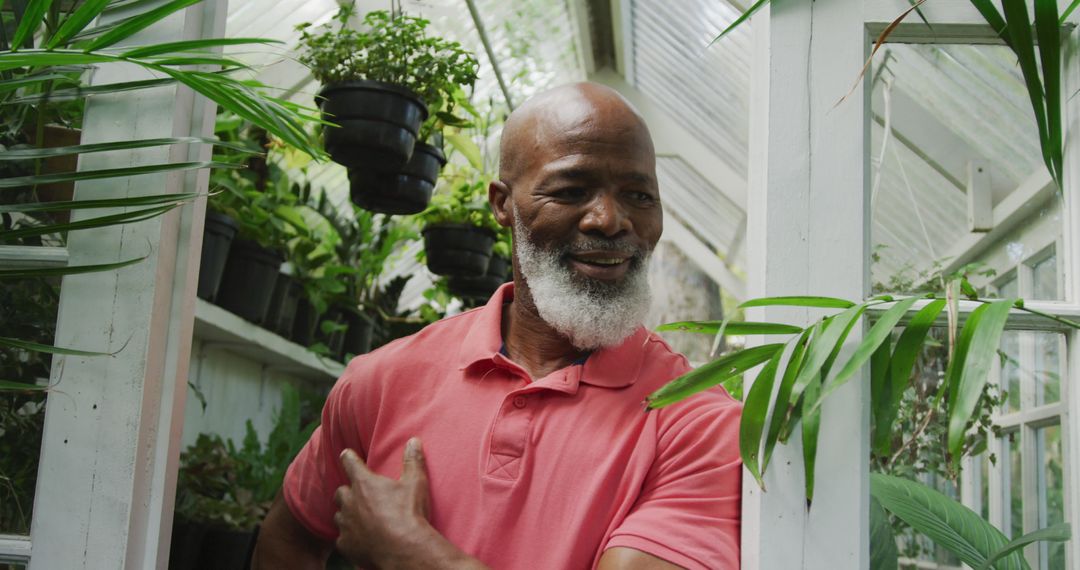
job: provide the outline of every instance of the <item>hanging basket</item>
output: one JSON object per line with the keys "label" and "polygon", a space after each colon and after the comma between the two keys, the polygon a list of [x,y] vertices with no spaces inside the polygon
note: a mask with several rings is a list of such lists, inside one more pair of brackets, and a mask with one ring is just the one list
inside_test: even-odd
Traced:
{"label": "hanging basket", "polygon": [[424,228],[423,233],[428,268],[437,275],[467,277],[478,277],[483,275],[487,270],[495,240],[495,234],[490,230],[466,224],[433,224]]}
{"label": "hanging basket", "polygon": [[438,147],[422,143],[417,143],[411,158],[400,171],[392,172],[385,172],[375,169],[350,169],[349,176],[352,200],[360,207],[378,213],[398,215],[414,214],[423,211],[428,205],[440,172],[446,161],[445,157]]}
{"label": "hanging basket", "polygon": [[214,303],[217,296],[231,245],[238,230],[238,223],[232,218],[224,214],[208,210],[206,214],[199,272],[197,294],[201,298]]}
{"label": "hanging basket", "polygon": [[428,116],[426,105],[411,91],[397,85],[376,81],[361,80],[330,84],[324,87],[316,97],[323,119],[336,125],[324,127],[324,148],[334,161],[350,168],[380,169],[394,171],[404,166],[412,155],[420,125]]}
{"label": "hanging basket", "polygon": [[451,277],[448,281],[447,285],[450,292],[463,298],[479,300],[486,300],[506,281],[510,274],[510,260],[502,256],[492,255],[487,270],[484,275],[476,277]]}
{"label": "hanging basket", "polygon": [[242,239],[238,239],[233,242],[217,297],[217,305],[253,323],[260,324],[264,322],[283,258],[275,252],[262,247],[255,242]]}

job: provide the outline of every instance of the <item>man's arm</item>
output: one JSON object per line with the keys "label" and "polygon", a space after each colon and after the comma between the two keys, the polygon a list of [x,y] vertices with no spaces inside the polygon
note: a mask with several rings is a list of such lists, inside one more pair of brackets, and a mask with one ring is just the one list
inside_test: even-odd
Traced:
{"label": "man's arm", "polygon": [[680,566],[674,564],[650,554],[629,547],[614,547],[605,551],[598,564],[597,570],[683,570]]}
{"label": "man's arm", "polygon": [[296,519],[279,493],[260,528],[252,563],[252,570],[266,570],[291,569],[302,570],[317,569],[322,570],[332,549],[332,545],[313,534]]}

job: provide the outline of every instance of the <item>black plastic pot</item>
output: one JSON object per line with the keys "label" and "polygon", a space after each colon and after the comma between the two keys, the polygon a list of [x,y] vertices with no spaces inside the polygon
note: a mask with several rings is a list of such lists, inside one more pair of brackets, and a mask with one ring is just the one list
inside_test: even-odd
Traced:
{"label": "black plastic pot", "polygon": [[471,299],[487,299],[506,281],[510,271],[510,261],[505,257],[493,255],[490,260],[487,270],[484,275],[477,277],[451,277],[448,281],[447,285],[450,292],[461,297]]}
{"label": "black plastic pot", "polygon": [[362,208],[379,213],[402,215],[419,213],[426,208],[430,200],[441,169],[446,163],[445,156],[437,147],[422,143],[417,143],[412,156],[402,169],[395,172],[386,172],[375,169],[350,169],[349,174],[351,194],[353,202]]}
{"label": "black plastic pot", "polygon": [[303,289],[299,282],[291,276],[280,273],[277,278],[263,325],[267,329],[285,338],[289,338],[294,324],[297,308]]}
{"label": "black plastic pot", "polygon": [[339,307],[331,306],[328,310],[319,320],[319,324],[316,329],[316,339],[320,341],[328,347],[330,355],[339,359],[344,345],[345,331],[337,330],[328,333],[323,331],[322,322],[329,321],[339,324],[345,324],[346,311]]}
{"label": "black plastic pot", "polygon": [[218,292],[231,245],[238,230],[238,224],[231,216],[208,210],[206,214],[197,291],[197,296],[213,303]]}
{"label": "black plastic pot", "polygon": [[233,243],[217,297],[217,305],[253,323],[260,324],[264,322],[283,258],[277,253],[262,247],[255,242],[237,238]]}
{"label": "black plastic pot", "polygon": [[487,269],[495,240],[494,231],[465,224],[436,224],[425,227],[423,233],[428,268],[435,274],[447,276],[477,277],[483,275]]}
{"label": "black plastic pot", "polygon": [[209,528],[203,538],[201,551],[199,559],[199,569],[204,570],[244,570],[249,568],[256,535],[254,531],[240,531]]}
{"label": "black plastic pot", "polygon": [[334,161],[350,168],[376,168],[392,171],[400,169],[412,155],[420,125],[428,115],[426,106],[416,94],[400,86],[376,81],[361,80],[331,84],[324,86],[316,98],[325,120],[334,123],[336,127],[324,127],[324,148]]}
{"label": "black plastic pot", "polygon": [[355,356],[365,354],[370,351],[374,329],[374,321],[365,314],[350,312],[344,312],[344,322],[348,325],[339,359],[343,361],[351,355]]}
{"label": "black plastic pot", "polygon": [[315,341],[315,335],[319,320],[319,315],[314,307],[306,297],[301,296],[298,301],[295,318],[289,338],[294,342],[305,347],[311,346]]}
{"label": "black plastic pot", "polygon": [[176,518],[173,523],[168,570],[200,570],[199,558],[203,540],[207,530],[206,525]]}

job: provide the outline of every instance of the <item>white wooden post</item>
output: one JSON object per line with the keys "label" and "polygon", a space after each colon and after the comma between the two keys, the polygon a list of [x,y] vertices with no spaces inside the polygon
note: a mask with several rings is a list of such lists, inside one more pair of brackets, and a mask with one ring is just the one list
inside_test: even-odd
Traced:
{"label": "white wooden post", "polygon": [[[76,232],[67,246],[71,265],[113,262],[146,255],[144,262],[117,271],[64,277],[55,342],[60,345],[95,350],[120,351],[113,357],[56,357],[51,381],[55,387],[48,400],[32,530],[31,569],[166,568],[186,389],[205,199],[163,216],[136,224]],[[86,104],[83,143],[131,139],[212,134],[215,106],[181,86],[95,96]],[[78,183],[77,200],[206,190],[208,172],[143,176]],[[139,34],[135,43],[154,43],[223,35],[226,2],[209,0],[166,19]],[[210,158],[210,148],[178,146],[80,156],[80,170]],[[141,68],[110,64],[94,72],[94,85],[149,77]],[[103,15],[103,24],[132,14],[131,9]],[[101,214],[76,211],[73,220]],[[134,10],[149,10],[166,2],[136,6]]]}
{"label": "white wooden post", "polygon": [[[1080,568],[1080,383],[1080,331],[1073,330],[1066,333],[1067,361],[1062,389],[1064,408],[1061,419],[1063,458],[1065,521],[1072,524],[1073,536],[1066,546],[1066,568]],[[1080,149],[1076,134],[1080,132],[1080,103],[1069,98],[1064,105],[1065,132],[1063,190],[1063,237],[1058,257],[1064,269],[1064,297],[1071,305],[1080,304],[1080,193]],[[1080,89],[1080,33],[1074,28],[1065,42],[1063,58],[1063,93],[1070,94]],[[1068,21],[1072,24],[1080,24],[1080,15],[1074,12]]]}
{"label": "white wooden post", "polygon": [[[868,91],[861,82],[846,100],[837,105],[855,81],[867,55],[867,37],[861,0],[775,0],[753,20],[754,56],[751,93],[750,154],[748,216],[749,297],[810,294],[862,299],[868,291]],[[763,493],[749,475],[744,476],[743,521],[743,569],[782,570],[800,569],[859,570],[868,567],[868,512],[869,388],[860,374],[824,403],[817,459],[816,491],[812,509],[807,511],[799,436],[792,436],[790,445],[778,447],[765,478],[767,491]],[[754,312],[747,318],[808,323],[817,313],[779,308]],[[854,329],[850,343],[859,341],[861,329]]]}

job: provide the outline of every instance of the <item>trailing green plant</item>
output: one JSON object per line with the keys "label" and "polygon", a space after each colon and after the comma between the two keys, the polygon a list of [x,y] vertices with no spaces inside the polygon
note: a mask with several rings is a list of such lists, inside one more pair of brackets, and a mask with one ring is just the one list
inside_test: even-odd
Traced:
{"label": "trailing green plant", "polygon": [[495,219],[488,204],[487,191],[489,182],[486,178],[470,179],[458,176],[454,173],[462,169],[448,165],[446,179],[449,183],[434,194],[427,209],[413,216],[417,223],[423,226],[446,223],[464,224],[486,229],[496,234],[504,230]]}
{"label": "trailing green plant", "polygon": [[464,91],[472,87],[476,80],[479,65],[474,55],[455,42],[428,35],[429,20],[386,10],[368,12],[364,17],[361,30],[351,28],[350,23],[356,14],[355,3],[342,3],[333,21],[314,30],[308,22],[296,27],[301,32],[299,61],[309,67],[314,78],[324,85],[364,79],[394,84],[409,89],[428,105],[430,116],[422,131],[420,140],[427,140],[429,135],[444,126],[463,126],[469,122],[455,115],[456,107],[468,104]]}

